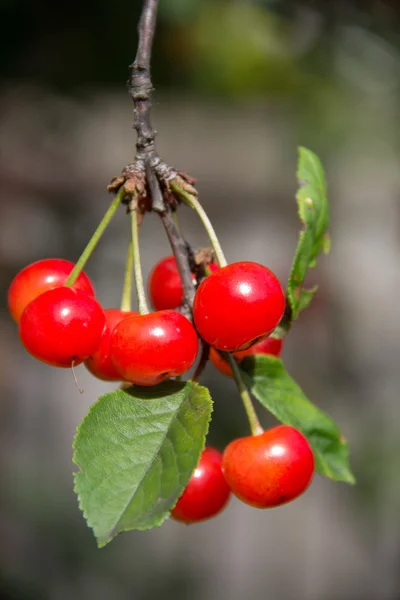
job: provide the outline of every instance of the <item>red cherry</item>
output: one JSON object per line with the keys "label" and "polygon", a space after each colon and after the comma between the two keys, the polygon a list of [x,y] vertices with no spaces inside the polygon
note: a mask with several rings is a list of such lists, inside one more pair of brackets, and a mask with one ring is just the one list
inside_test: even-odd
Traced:
{"label": "red cherry", "polygon": [[182,495],[171,512],[171,516],[176,520],[186,523],[192,523],[204,520],[212,517],[221,512],[228,502],[230,495],[230,491],[223,474],[221,466],[222,460],[222,454],[216,450],[210,447],[206,447],[202,453],[199,463]]}
{"label": "red cherry", "polygon": [[[249,348],[245,350],[233,353],[233,356],[239,364],[246,356],[258,354],[272,355],[273,356],[279,357],[282,351],[283,345],[283,340],[270,337],[267,337]],[[232,369],[228,363],[216,349],[210,347],[210,359],[214,366],[223,374],[231,377],[233,376]]]}
{"label": "red cherry", "polygon": [[[168,256],[159,261],[154,267],[150,273],[148,282],[149,294],[152,304],[156,310],[173,309],[181,305],[183,298],[183,288],[177,264],[174,256]],[[192,273],[192,278],[195,283],[195,277]]]}
{"label": "red cherry", "polygon": [[290,426],[280,425],[259,435],[241,438],[234,441],[228,445],[224,452],[222,466],[226,480],[233,493],[245,503],[258,508],[266,508],[278,506],[291,501],[302,494],[310,484],[314,473],[314,456],[310,445],[306,438],[297,430]]}
{"label": "red cherry", "polygon": [[201,337],[212,346],[220,350],[229,351],[243,350],[259,339],[267,336],[279,323],[283,315],[285,306],[285,297],[280,283],[276,276],[267,268],[257,263],[251,262],[238,262],[219,269],[203,280],[195,294],[193,309],[194,320]]}
{"label": "red cherry", "polygon": [[195,329],[186,317],[176,311],[167,310],[126,318],[115,327],[111,337],[111,360],[123,379],[142,386],[153,386],[168,378],[180,375],[187,371],[193,364],[196,358],[198,350],[198,339]]}
{"label": "red cherry", "polygon": [[[181,305],[183,300],[183,287],[175,257],[173,256],[168,256],[159,261],[153,268],[149,276],[148,284],[149,294],[152,304],[156,310],[173,309]],[[212,272],[218,269],[217,263],[210,263],[208,266]],[[192,278],[194,285],[196,282],[196,277],[192,272]]]}
{"label": "red cherry", "polygon": [[21,340],[27,351],[31,353],[34,357],[53,366],[66,367],[78,364],[93,353],[99,344],[105,323],[105,318],[102,308],[96,300],[82,291],[67,287],[58,287],[42,294],[29,303],[22,314],[19,324],[19,332]]}
{"label": "red cherry", "polygon": [[[64,285],[67,278],[75,265],[70,261],[62,259],[43,259],[28,265],[17,274],[11,283],[8,293],[8,303],[9,311],[14,320],[18,323],[25,308],[30,302],[43,293],[51,289]],[[72,288],[81,290],[91,296],[95,295],[94,289],[88,277],[85,273],[81,272]]]}
{"label": "red cherry", "polygon": [[104,312],[106,321],[99,345],[94,353],[85,361],[85,365],[92,374],[100,379],[108,381],[121,381],[121,377],[111,360],[110,353],[111,335],[116,325],[122,320],[139,314],[134,311],[128,312],[117,309],[105,309]]}

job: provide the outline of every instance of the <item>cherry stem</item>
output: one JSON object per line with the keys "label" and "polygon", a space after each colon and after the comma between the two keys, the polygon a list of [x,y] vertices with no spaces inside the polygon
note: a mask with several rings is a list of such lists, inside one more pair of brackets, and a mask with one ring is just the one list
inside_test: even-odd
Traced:
{"label": "cherry stem", "polygon": [[171,189],[176,193],[185,204],[195,210],[203,224],[204,228],[205,228],[211,243],[218,263],[221,268],[227,265],[227,261],[225,257],[215,231],[210,220],[197,198],[192,194],[183,189],[172,180],[170,184]]}
{"label": "cherry stem", "polygon": [[201,354],[199,362],[195,370],[195,372],[192,378],[192,381],[197,382],[202,374],[204,370],[209,359],[210,346],[203,340],[202,341]]}
{"label": "cherry stem", "polygon": [[138,310],[141,315],[148,314],[149,310],[147,303],[144,284],[143,275],[140,258],[139,241],[139,232],[138,215],[136,210],[132,210],[131,213],[132,246],[133,266],[138,306]]}
{"label": "cherry stem", "polygon": [[110,206],[92,236],[88,243],[67,279],[64,285],[67,287],[71,287],[76,281],[91,255],[105,230],[123,200],[125,192],[123,185],[118,191]]}
{"label": "cherry stem", "polygon": [[71,364],[71,369],[75,385],[80,395],[84,393],[84,390],[80,388],[77,376],[75,370],[75,361],[73,360]]}
{"label": "cherry stem", "polygon": [[239,368],[232,354],[228,353],[222,353],[232,369],[242,402],[247,415],[252,435],[259,435],[264,432],[254,408],[252,400],[244,382]]}
{"label": "cherry stem", "polygon": [[133,253],[132,240],[130,240],[127,253],[125,270],[124,279],[123,289],[120,308],[121,308],[121,311],[125,311],[127,312],[131,311],[132,284],[133,266]]}

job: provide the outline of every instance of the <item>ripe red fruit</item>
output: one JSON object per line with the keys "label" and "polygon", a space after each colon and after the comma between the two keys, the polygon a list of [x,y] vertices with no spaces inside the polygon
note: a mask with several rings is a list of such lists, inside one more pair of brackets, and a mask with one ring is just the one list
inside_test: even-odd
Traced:
{"label": "ripe red fruit", "polygon": [[258,508],[266,508],[278,506],[291,501],[302,494],[310,484],[314,473],[314,456],[310,445],[306,438],[297,430],[290,426],[280,425],[259,435],[240,438],[230,443],[224,451],[222,466],[225,478],[232,492],[245,503]]}
{"label": "ripe red fruit", "polygon": [[[152,304],[156,310],[173,309],[181,305],[183,300],[183,287],[175,257],[169,256],[160,260],[153,268],[149,276],[148,285],[150,299]],[[218,265],[212,262],[209,266],[211,271],[218,269]],[[196,277],[192,273],[192,278],[194,285],[196,282]]]}
{"label": "ripe red fruit", "polygon": [[199,463],[182,495],[171,512],[171,516],[176,520],[186,523],[192,523],[204,520],[212,517],[221,512],[228,502],[230,495],[230,490],[223,474],[221,466],[222,460],[222,454],[216,450],[210,447],[206,447],[202,453]]}
{"label": "ripe red fruit", "polygon": [[82,291],[67,287],[58,287],[42,294],[29,303],[22,314],[19,324],[19,332],[21,340],[27,351],[31,353],[35,358],[53,366],[64,367],[69,367],[73,364],[77,365],[94,352],[99,344],[105,323],[105,318],[102,308],[96,300]]}
{"label": "ripe red fruit", "polygon": [[[42,259],[27,266],[16,275],[10,285],[8,293],[8,305],[10,314],[16,322],[19,322],[21,315],[28,304],[38,296],[51,289],[64,285],[67,278],[75,265],[70,261],[62,259]],[[81,290],[91,296],[95,295],[94,289],[90,280],[86,274],[81,272],[72,288]]]}
{"label": "ripe red fruit", "polygon": [[186,317],[176,311],[167,310],[126,318],[115,327],[111,337],[111,360],[123,379],[142,386],[153,386],[168,378],[180,375],[187,371],[193,364],[196,358],[198,350],[198,339],[195,329]]}
{"label": "ripe red fruit", "polygon": [[[173,309],[181,305],[183,298],[183,288],[176,261],[174,256],[168,256],[159,261],[153,268],[149,276],[148,284],[150,300],[156,310]],[[195,283],[195,276],[192,275],[193,280]]]}
{"label": "ripe red fruit", "polygon": [[108,381],[121,381],[121,376],[116,369],[110,358],[111,335],[116,325],[122,320],[139,314],[134,311],[128,312],[117,309],[105,309],[104,312],[106,321],[99,344],[94,353],[85,361],[85,365],[92,374],[100,379]]}
{"label": "ripe red fruit", "polygon": [[201,337],[212,346],[220,350],[229,351],[236,351],[245,349],[253,343],[266,336],[278,325],[283,315],[285,306],[285,297],[280,283],[276,276],[267,268],[257,263],[251,262],[238,262],[219,269],[203,280],[195,294],[193,309],[194,320]]}
{"label": "ripe red fruit", "polygon": [[[249,348],[245,350],[233,353],[235,360],[239,363],[247,356],[258,354],[264,354],[279,357],[282,351],[283,345],[283,340],[270,337],[267,337]],[[216,349],[210,347],[210,359],[214,366],[223,374],[232,377],[233,375],[231,367],[228,363]]]}

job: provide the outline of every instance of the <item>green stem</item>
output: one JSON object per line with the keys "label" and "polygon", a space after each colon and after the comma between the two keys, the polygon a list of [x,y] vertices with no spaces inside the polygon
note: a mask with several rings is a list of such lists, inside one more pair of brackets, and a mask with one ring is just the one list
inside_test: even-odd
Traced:
{"label": "green stem", "polygon": [[206,230],[215,253],[217,261],[220,267],[226,266],[227,262],[215,231],[205,211],[196,197],[183,189],[171,180],[170,185],[171,189],[178,195],[185,204],[195,210],[202,222]]}
{"label": "green stem", "polygon": [[133,263],[133,255],[132,240],[130,240],[128,250],[125,269],[123,289],[121,303],[120,307],[122,311],[131,312],[132,283]]}
{"label": "green stem", "polygon": [[138,215],[136,210],[132,210],[131,214],[132,240],[133,268],[135,280],[138,306],[138,310],[141,315],[150,313],[147,304],[140,257],[139,242],[139,234]]}
{"label": "green stem", "polygon": [[125,190],[124,190],[123,185],[118,191],[110,206],[104,216],[88,243],[67,279],[64,286],[70,287],[74,284],[83,269],[109,223],[117,210],[123,199]]}
{"label": "green stem", "polygon": [[223,353],[231,368],[239,391],[240,396],[244,406],[249,422],[252,435],[260,435],[264,431],[260,423],[256,413],[249,393],[242,378],[239,368],[232,354],[228,353]]}

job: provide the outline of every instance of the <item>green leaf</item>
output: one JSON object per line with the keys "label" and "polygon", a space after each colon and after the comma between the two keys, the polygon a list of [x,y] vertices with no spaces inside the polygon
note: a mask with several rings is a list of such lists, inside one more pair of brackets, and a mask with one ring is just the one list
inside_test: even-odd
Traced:
{"label": "green leaf", "polygon": [[162,524],[186,486],[203,450],[212,410],[212,401],[207,389],[191,382],[168,381],[154,387],[134,387],[109,393],[101,397],[91,408],[78,428],[74,442],[74,463],[81,469],[75,475],[75,490],[78,495],[80,506],[101,547],[105,545],[120,532],[136,529],[145,530]]}
{"label": "green leaf", "polygon": [[304,227],[300,234],[299,240],[288,282],[287,295],[291,310],[290,320],[296,319],[301,310],[308,306],[317,289],[316,285],[310,290],[303,289],[305,279],[308,269],[314,267],[318,256],[321,252],[328,253],[330,249],[330,241],[327,231],[329,220],[329,209],[324,172],[319,158],[310,150],[300,147],[297,176],[300,186],[296,196],[299,216]]}
{"label": "green leaf", "polygon": [[351,471],[348,459],[348,445],[336,424],[324,413],[308,400],[300,388],[288,374],[281,360],[273,356],[261,355],[254,355],[244,359],[240,365],[245,381],[254,397],[280,421],[285,424],[295,427],[305,435],[313,448],[317,471],[332,479],[349,483],[355,483],[355,479]]}

